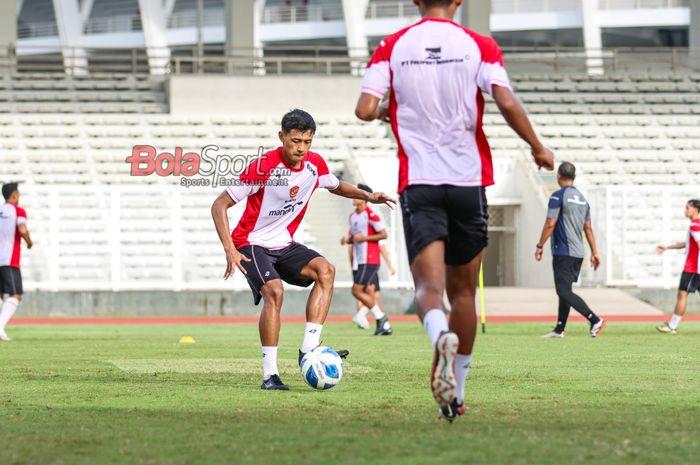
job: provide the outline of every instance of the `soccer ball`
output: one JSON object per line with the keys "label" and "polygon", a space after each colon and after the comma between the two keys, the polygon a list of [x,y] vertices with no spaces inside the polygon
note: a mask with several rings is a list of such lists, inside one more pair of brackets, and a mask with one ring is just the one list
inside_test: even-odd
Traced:
{"label": "soccer ball", "polygon": [[302,359],[300,368],[302,377],[312,388],[320,390],[326,390],[331,388],[338,384],[342,377],[344,368],[342,360],[336,351],[326,346],[319,346],[308,352]]}

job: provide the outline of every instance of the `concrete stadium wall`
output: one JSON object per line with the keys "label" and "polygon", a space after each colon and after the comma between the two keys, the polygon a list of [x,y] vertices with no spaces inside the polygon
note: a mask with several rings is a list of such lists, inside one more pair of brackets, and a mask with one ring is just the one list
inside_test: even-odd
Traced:
{"label": "concrete stadium wall", "polygon": [[[245,316],[256,315],[262,308],[262,302],[258,307],[253,306],[252,294],[248,291],[134,291],[47,292],[35,291],[26,293],[18,311],[17,317],[146,316]],[[402,313],[411,307],[414,295],[412,290],[387,290],[382,290],[382,303],[391,314]],[[309,290],[287,290],[285,296],[282,315],[304,315]],[[349,289],[336,289],[330,311],[330,315],[352,315],[357,310]]]}
{"label": "concrete stadium wall", "polygon": [[[677,289],[632,288],[624,288],[623,290],[634,297],[650,304],[667,313],[672,313],[675,307],[676,301]],[[689,295],[687,312],[700,312],[700,296],[698,293]]]}
{"label": "concrete stadium wall", "polygon": [[170,112],[175,115],[240,115],[273,117],[279,120],[289,109],[300,108],[315,116],[346,115],[354,119],[354,108],[360,93],[361,79],[357,77],[343,76],[293,76],[234,77],[222,76],[172,76],[169,81],[168,89]]}

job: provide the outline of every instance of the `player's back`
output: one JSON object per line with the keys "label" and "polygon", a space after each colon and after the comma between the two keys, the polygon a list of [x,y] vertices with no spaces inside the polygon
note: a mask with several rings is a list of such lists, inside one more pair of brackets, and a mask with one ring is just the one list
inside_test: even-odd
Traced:
{"label": "player's back", "polygon": [[490,92],[493,84],[510,87],[499,47],[493,39],[475,33],[452,21],[433,18],[424,19],[383,40],[370,61],[362,91],[381,97],[388,82],[392,91],[391,113],[392,127],[397,137],[403,172],[399,190],[410,184],[442,184],[477,186],[493,184],[490,148],[481,127],[484,103],[481,91]]}

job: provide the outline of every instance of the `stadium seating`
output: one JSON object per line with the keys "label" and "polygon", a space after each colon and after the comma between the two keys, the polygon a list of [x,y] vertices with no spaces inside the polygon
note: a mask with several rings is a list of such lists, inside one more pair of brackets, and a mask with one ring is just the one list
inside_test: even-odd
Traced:
{"label": "stadium seating", "polygon": [[[37,242],[53,246],[40,248],[27,259],[33,261],[31,281],[110,282],[115,252],[120,260],[120,283],[138,283],[139,275],[129,270],[142,269],[141,279],[177,286],[174,270],[180,270],[183,281],[202,282],[219,277],[224,263],[209,219],[212,189],[183,189],[178,200],[164,194],[180,181],[174,177],[131,177],[125,160],[135,144],[155,145],[159,152],[172,152],[175,146],[198,152],[209,143],[217,145],[221,154],[254,156],[260,147],[276,147],[277,119],[241,116],[168,116],[161,79],[141,76],[109,75],[70,78],[63,75],[18,74],[0,78],[0,181],[13,180],[38,186],[22,199],[30,212]],[[579,184],[585,187],[627,185],[694,186],[700,170],[700,76],[643,76],[517,75],[512,79],[538,130],[560,160],[570,160],[578,165]],[[365,124],[348,115],[318,118],[319,127],[313,148],[326,156],[333,171],[354,181],[364,180],[377,189],[391,191],[396,185],[396,145],[387,126],[379,123]],[[621,224],[623,204],[616,201],[611,219],[618,229],[625,231],[624,243],[637,257],[619,265],[628,278],[644,272],[650,280],[661,275],[662,263],[648,246],[659,239],[659,232],[643,225],[654,221],[648,215]],[[298,232],[302,240],[332,255],[336,264],[348,259],[336,242],[344,230],[348,205],[320,198]],[[485,129],[497,159],[527,159],[526,147],[497,113],[494,103],[487,101]],[[642,199],[654,215],[662,209],[657,189],[652,197]],[[162,241],[158,233],[165,227],[179,230],[178,244],[169,236]],[[51,192],[57,189],[60,214],[52,213]],[[113,243],[113,232],[104,228],[114,220],[120,232],[117,244]],[[315,224],[338,224],[342,227],[321,234]],[[112,198],[104,186],[119,186],[120,198]],[[339,267],[338,278],[343,281],[351,279],[347,267]],[[60,257],[58,269],[49,267],[53,254]],[[181,214],[176,216],[171,203],[182,202]],[[234,285],[246,286],[240,275]],[[175,259],[173,249],[182,250]]]}

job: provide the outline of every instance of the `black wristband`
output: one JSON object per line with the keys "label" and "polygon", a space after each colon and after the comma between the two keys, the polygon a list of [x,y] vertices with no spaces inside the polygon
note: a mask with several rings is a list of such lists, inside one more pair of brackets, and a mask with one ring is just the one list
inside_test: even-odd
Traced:
{"label": "black wristband", "polygon": [[543,249],[543,244],[538,243],[537,245],[536,243],[536,248],[539,249]]}

